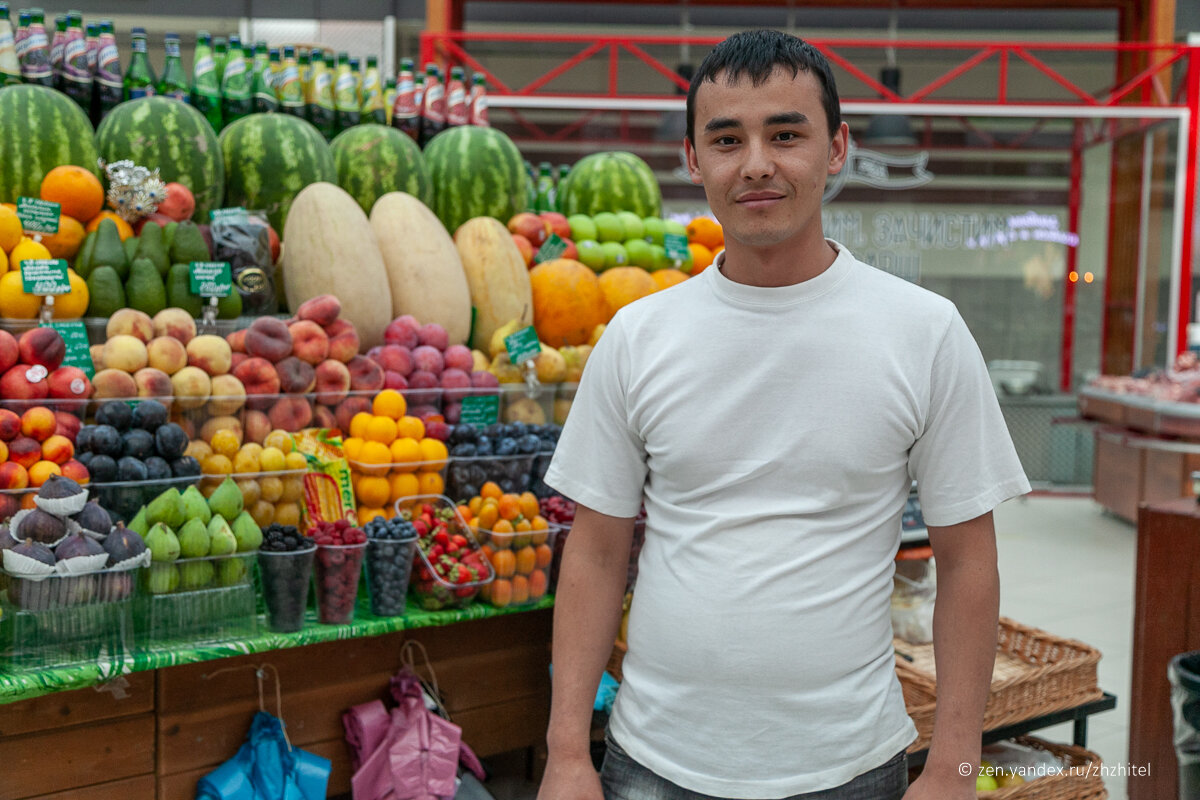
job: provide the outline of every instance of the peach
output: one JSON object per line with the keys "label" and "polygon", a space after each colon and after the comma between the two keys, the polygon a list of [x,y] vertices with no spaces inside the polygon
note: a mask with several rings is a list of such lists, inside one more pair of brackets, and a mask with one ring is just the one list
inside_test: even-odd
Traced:
{"label": "peach", "polygon": [[154,337],[163,336],[172,336],[185,346],[196,334],[196,324],[190,313],[181,308],[174,307],[164,309],[156,314],[153,319],[153,333]]}
{"label": "peach", "polygon": [[132,335],[124,334],[119,334],[109,338],[104,347],[102,359],[106,369],[117,369],[131,374],[148,365],[148,353],[145,343]]}
{"label": "peach", "polygon": [[0,409],[0,440],[7,442],[11,441],[20,434],[21,424],[21,417],[12,411],[7,409]]}
{"label": "peach", "polygon": [[532,267],[535,251],[532,245],[528,239],[522,235],[518,234],[511,234],[512,239],[521,255],[526,266]]}
{"label": "peach", "polygon": [[24,412],[21,418],[21,432],[23,436],[32,438],[39,442],[45,441],[54,434],[57,424],[57,420],[52,410],[43,406],[36,406]]}
{"label": "peach", "polygon": [[154,338],[147,344],[148,366],[161,371],[170,376],[189,364],[188,353],[184,345],[177,339],[171,336],[159,336]]}
{"label": "peach", "polygon": [[[11,460],[0,465],[0,489],[7,489],[12,490],[23,489],[28,486],[28,476],[27,469],[15,460]],[[40,446],[37,451],[40,455]]]}
{"label": "peach", "polygon": [[258,317],[246,331],[246,350],[249,355],[265,359],[272,363],[276,363],[291,354],[293,345],[292,338],[287,325],[282,320],[272,317]]}
{"label": "peach", "polygon": [[469,373],[452,367],[441,374],[441,385],[444,391],[444,398],[448,401],[461,401],[462,398],[471,394],[471,379]]}
{"label": "peach", "polygon": [[[239,364],[233,374],[241,381],[248,397],[258,395],[277,395],[280,391],[280,378],[273,364],[265,359],[258,357],[251,357]],[[250,408],[261,409],[266,408],[268,404],[255,401],[251,398],[248,402]]]}
{"label": "peach", "polygon": [[75,367],[65,366],[57,369],[50,374],[47,379],[49,397],[53,398],[75,400],[87,400],[92,394],[92,385],[84,371]]}
{"label": "peach", "polygon": [[474,368],[474,358],[469,348],[464,345],[456,344],[446,348],[443,354],[443,361],[445,369],[459,369],[469,374]]}
{"label": "peach", "polygon": [[199,335],[190,340],[186,346],[188,365],[201,368],[210,376],[222,375],[229,372],[232,362],[232,349],[226,340],[219,336],[213,335]]}
{"label": "peach", "polygon": [[421,327],[419,322],[412,315],[404,315],[392,321],[384,331],[384,341],[388,344],[397,344],[411,349],[417,347],[419,343],[418,332]]}
{"label": "peach", "polygon": [[415,370],[430,372],[436,376],[441,374],[445,367],[442,352],[433,346],[427,345],[420,345],[412,351],[412,357]]}
{"label": "peach", "polygon": [[230,430],[236,435],[239,441],[244,441],[244,430],[242,422],[235,416],[215,416],[204,422],[200,430],[200,438],[206,442],[210,443],[215,433],[221,430]]}
{"label": "peach", "polygon": [[404,390],[409,388],[408,379],[399,373],[388,370],[384,371],[384,388],[399,390]]}
{"label": "peach", "polygon": [[205,371],[197,367],[188,366],[171,376],[170,380],[174,391],[175,401],[181,409],[197,408],[205,403],[211,395],[211,378]]}
{"label": "peach", "polygon": [[42,458],[61,466],[67,461],[73,459],[75,450],[73,443],[66,437],[58,435],[52,435],[42,443]]}
{"label": "peach", "polygon": [[18,350],[20,362],[29,365],[43,365],[49,372],[57,369],[61,364],[65,355],[65,342],[56,329],[45,327],[38,327],[29,330],[22,334],[18,340]]}
{"label": "peach", "polygon": [[213,376],[211,383],[212,394],[208,406],[209,413],[218,416],[235,414],[241,409],[245,402],[246,392],[240,380],[231,374]]}
{"label": "peach", "polygon": [[379,365],[363,356],[354,356],[346,365],[351,377],[351,389],[355,391],[377,391],[382,389],[384,377],[383,372]]}
{"label": "peach", "polygon": [[312,391],[315,387],[315,372],[311,364],[295,356],[291,356],[277,363],[276,368],[280,382],[280,391],[286,394],[304,394]]}
{"label": "peach", "polygon": [[91,357],[93,365],[93,374],[104,369],[103,362],[103,344],[93,344],[89,346],[89,353]]}
{"label": "peach", "polygon": [[324,330],[329,339],[329,357],[345,363],[357,355],[361,346],[361,341],[353,324],[347,320],[337,320]]}
{"label": "peach", "polygon": [[229,344],[233,353],[246,353],[245,346],[246,330],[242,329],[230,333],[225,337],[228,344]]}
{"label": "peach", "polygon": [[0,396],[7,400],[39,400],[44,399],[48,396],[49,390],[46,379],[48,372],[45,367],[38,365],[31,366],[24,364],[17,364],[5,372],[0,378]]}
{"label": "peach", "polygon": [[129,335],[137,338],[144,343],[148,343],[155,335],[155,325],[151,317],[146,313],[130,308],[122,308],[114,313],[109,319],[106,328],[106,338],[110,339],[118,335]]}
{"label": "peach", "polygon": [[231,362],[230,372],[236,371],[236,367],[251,356],[243,352],[233,352],[231,355]]}
{"label": "peach", "polygon": [[[8,520],[21,510],[20,500],[16,494],[4,494],[0,496],[0,520]],[[26,472],[26,482],[28,477]]]}
{"label": "peach", "polygon": [[382,369],[406,376],[412,372],[414,368],[412,353],[409,349],[399,345],[384,345],[379,350],[378,355],[370,356]]}
{"label": "peach", "polygon": [[171,376],[160,370],[151,367],[147,367],[138,371],[133,375],[137,390],[138,397],[149,398],[162,398],[168,404],[173,395],[174,387]]}
{"label": "peach", "polygon": [[296,315],[297,319],[311,321],[320,326],[326,326],[337,320],[341,312],[341,304],[337,296],[326,294],[314,297],[304,302],[297,308]]}
{"label": "peach", "polygon": [[79,485],[84,485],[90,482],[90,475],[87,469],[82,463],[77,460],[72,458],[61,465],[62,475],[76,481]]}
{"label": "peach", "polygon": [[55,411],[56,422],[55,435],[59,435],[64,436],[74,443],[82,426],[82,420],[74,414],[62,411]]}
{"label": "peach", "polygon": [[285,397],[278,400],[268,413],[268,418],[273,428],[280,429],[290,432],[295,432],[307,427],[311,424],[313,417],[312,405],[308,399],[301,397]]}
{"label": "peach", "polygon": [[181,222],[190,219],[195,211],[195,202],[194,195],[188,187],[177,182],[170,182],[165,184],[166,194],[165,199],[157,205],[157,212],[172,220]]}
{"label": "peach", "polygon": [[0,373],[6,371],[16,364],[20,359],[19,347],[17,339],[10,333],[6,331],[0,331]]}
{"label": "peach", "polygon": [[336,407],[335,418],[338,428],[344,432],[348,432],[350,428],[350,422],[356,414],[363,412],[371,413],[371,400],[363,396],[347,397]]}
{"label": "peach", "polygon": [[243,422],[245,433],[244,441],[261,444],[273,429],[266,413],[259,410],[247,410],[243,417]]}
{"label": "peach", "polygon": [[311,365],[315,365],[326,359],[329,354],[330,341],[324,330],[313,321],[301,320],[290,325],[289,329],[292,339],[292,352],[294,356]]}
{"label": "peach", "polygon": [[132,375],[126,372],[115,369],[105,369],[96,373],[93,379],[94,398],[99,399],[124,398],[132,398],[137,397],[137,385]]}
{"label": "peach", "polygon": [[312,424],[313,427],[328,429],[337,427],[336,420],[333,412],[328,406],[322,405],[317,405],[314,410]]}
{"label": "peach", "polygon": [[422,370],[416,370],[408,376],[408,381],[410,389],[429,389],[438,387],[441,384],[438,376],[430,372]]}
{"label": "peach", "polygon": [[507,227],[510,233],[524,236],[534,248],[540,248],[549,237],[550,227],[547,222],[533,213],[527,212],[515,214],[508,222]]}
{"label": "peach", "polygon": [[19,436],[9,444],[9,462],[17,464],[27,470],[42,458],[42,450],[40,442],[27,436]]}
{"label": "peach", "polygon": [[420,328],[418,332],[418,338],[420,345],[432,347],[440,352],[445,350],[449,346],[448,335],[444,327],[436,323],[427,323]]}
{"label": "peach", "polygon": [[351,375],[346,365],[339,361],[328,358],[315,368],[315,386],[318,396],[318,401],[330,405],[335,405],[345,398],[351,386]]}

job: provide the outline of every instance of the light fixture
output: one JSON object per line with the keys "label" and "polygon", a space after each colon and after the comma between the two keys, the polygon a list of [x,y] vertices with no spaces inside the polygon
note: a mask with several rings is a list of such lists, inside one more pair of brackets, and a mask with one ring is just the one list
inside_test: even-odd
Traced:
{"label": "light fixture", "polygon": [[[861,144],[871,146],[916,146],[918,142],[907,115],[876,115],[871,118],[861,140]],[[900,71],[896,63],[895,48],[889,45],[886,49],[886,64],[880,74],[880,83],[892,93],[900,95]],[[898,13],[894,4],[889,21],[889,39],[894,42],[897,36]]]}

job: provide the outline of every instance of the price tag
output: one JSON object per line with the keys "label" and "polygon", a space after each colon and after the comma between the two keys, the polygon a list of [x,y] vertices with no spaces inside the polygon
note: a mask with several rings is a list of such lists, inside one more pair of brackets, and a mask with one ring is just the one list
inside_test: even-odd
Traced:
{"label": "price tag", "polygon": [[[73,320],[71,321],[57,321],[42,323],[41,327],[51,327],[58,331],[64,340],[66,350],[63,364],[81,369],[90,379],[94,378],[94,366],[90,351],[90,346],[85,325],[82,321]],[[82,395],[86,388],[81,385],[76,393]],[[74,391],[76,387],[72,386],[70,390]]]}
{"label": "price tag", "polygon": [[57,234],[59,225],[61,204],[28,197],[18,197],[17,212],[24,231],[30,233]]}
{"label": "price tag", "polygon": [[540,354],[541,349],[536,330],[530,326],[506,337],[504,341],[511,363],[519,367],[527,361],[534,359]]}
{"label": "price tag", "polygon": [[71,289],[67,273],[67,261],[63,259],[32,259],[21,262],[21,272],[24,293],[42,296],[68,294]]}
{"label": "price tag", "polygon": [[467,396],[461,401],[460,424],[470,424],[475,426],[484,427],[496,423],[499,418],[499,395],[494,395]]}
{"label": "price tag", "polygon": [[194,261],[189,263],[189,283],[191,292],[202,297],[210,297],[223,298],[229,296],[232,291],[232,285],[231,266],[229,262],[198,262]]}
{"label": "price tag", "polygon": [[556,234],[552,234],[535,254],[533,259],[535,263],[541,263],[559,258],[567,250],[567,243]]}
{"label": "price tag", "polygon": [[683,263],[690,257],[690,252],[686,236],[677,234],[664,234],[664,246],[667,258],[673,261]]}
{"label": "price tag", "polygon": [[227,207],[229,208],[214,209],[210,211],[210,219],[212,222],[245,220],[249,216],[248,211],[243,207]]}

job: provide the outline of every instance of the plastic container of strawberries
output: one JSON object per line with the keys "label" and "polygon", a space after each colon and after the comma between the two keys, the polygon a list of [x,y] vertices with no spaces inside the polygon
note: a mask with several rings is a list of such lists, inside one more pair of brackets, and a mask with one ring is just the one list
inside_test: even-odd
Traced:
{"label": "plastic container of strawberries", "polygon": [[[442,495],[423,495],[397,502],[397,513],[412,521],[419,533],[408,590],[418,606],[430,611],[465,607],[474,601],[484,587],[494,580],[496,573],[450,498]],[[441,552],[447,548],[436,541],[438,531],[423,523],[426,513],[436,522],[445,522],[444,531],[449,539],[460,535],[463,543],[456,545],[456,552]],[[450,563],[465,560],[465,564]]]}

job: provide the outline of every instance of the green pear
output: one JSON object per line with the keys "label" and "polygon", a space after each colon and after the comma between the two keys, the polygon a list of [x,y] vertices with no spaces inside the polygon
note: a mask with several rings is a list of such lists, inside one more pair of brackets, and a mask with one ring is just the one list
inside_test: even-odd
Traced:
{"label": "green pear", "polygon": [[180,580],[179,569],[175,564],[151,564],[148,580],[148,589],[153,594],[166,594],[172,592],[178,587]]}
{"label": "green pear", "polygon": [[213,514],[221,517],[228,521],[236,518],[243,511],[243,498],[242,493],[233,479],[227,477],[209,498],[208,505]]}
{"label": "green pear", "polygon": [[231,554],[237,550],[237,541],[228,523],[222,517],[213,517],[208,526],[207,531],[210,541],[210,554],[215,556]]}
{"label": "green pear", "polygon": [[193,485],[188,487],[181,495],[185,518],[192,519],[198,519],[207,526],[212,517],[208,502],[197,488]]}
{"label": "green pear", "polygon": [[184,590],[200,589],[207,586],[212,582],[214,575],[214,569],[211,561],[203,560],[183,564],[179,568],[179,587]]}
{"label": "green pear", "polygon": [[153,526],[145,538],[145,544],[152,552],[152,562],[172,562],[179,558],[181,550],[180,543],[174,532],[164,524],[160,522]]}
{"label": "green pear", "polygon": [[244,511],[233,520],[232,531],[236,540],[238,552],[256,551],[261,545],[263,538],[261,529],[248,512]]}
{"label": "green pear", "polygon": [[186,522],[177,535],[179,541],[181,558],[199,558],[210,554],[211,544],[209,533],[204,523],[199,518],[192,518]]}
{"label": "green pear", "polygon": [[178,490],[172,487],[155,498],[146,508],[146,522],[152,526],[161,522],[171,529],[178,529],[183,525],[187,518],[184,512],[182,497]]}
{"label": "green pear", "polygon": [[248,576],[247,559],[242,557],[220,559],[216,572],[216,583],[220,586],[234,586],[245,582]]}
{"label": "green pear", "polygon": [[144,539],[148,534],[150,527],[146,520],[146,510],[143,506],[129,523],[126,527],[130,530],[136,533]]}

